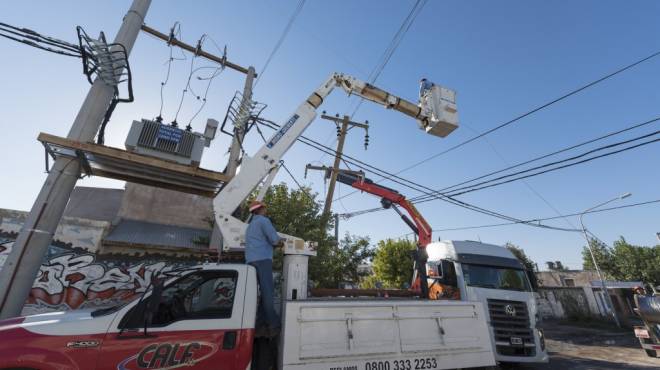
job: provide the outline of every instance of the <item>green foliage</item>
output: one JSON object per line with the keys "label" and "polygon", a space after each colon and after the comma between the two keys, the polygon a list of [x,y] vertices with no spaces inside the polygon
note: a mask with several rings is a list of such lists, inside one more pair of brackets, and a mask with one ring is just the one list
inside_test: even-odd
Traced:
{"label": "green foliage", "polygon": [[535,264],[526,254],[522,248],[517,246],[510,242],[508,242],[503,246],[506,248],[520,261],[527,270],[535,271]]}
{"label": "green foliage", "polygon": [[411,241],[401,239],[397,240],[387,239],[378,243],[373,263],[374,276],[364,280],[362,285],[366,288],[373,288],[376,282],[381,282],[383,288],[392,288],[397,289],[411,283],[413,272],[413,258],[412,253],[416,248],[416,244]]}
{"label": "green foliage", "polygon": [[[606,276],[607,279],[626,281],[641,281],[655,285],[660,284],[660,244],[653,247],[637,246],[630,244],[622,237],[616,241],[611,248],[601,242],[591,239],[590,242],[595,258],[601,270]],[[584,247],[582,252],[583,256],[583,266],[585,270],[595,270],[588,248]]]}
{"label": "green foliage", "polygon": [[[334,226],[329,219],[321,214],[321,204],[316,198],[317,194],[310,194],[310,190],[289,189],[285,183],[270,186],[263,200],[267,207],[267,215],[279,232],[298,237],[308,241],[318,242],[317,257],[310,257],[309,278],[317,287],[332,288],[337,288],[339,284],[344,281],[358,282],[357,266],[374,255],[370,247],[368,238],[346,235],[337,246],[333,237],[329,235],[329,230]],[[254,193],[239,210],[239,217],[245,220],[249,213],[247,206],[256,197]],[[282,252],[278,249],[274,256],[274,270],[282,270]]]}
{"label": "green foliage", "polygon": [[311,258],[309,269],[310,278],[317,287],[332,288],[338,288],[340,283],[345,282],[351,282],[358,283],[362,277],[358,272],[358,266],[370,259],[374,256],[374,251],[368,238],[345,234],[347,235],[340,241],[339,245],[334,245],[334,241],[320,245],[317,250],[318,255]]}

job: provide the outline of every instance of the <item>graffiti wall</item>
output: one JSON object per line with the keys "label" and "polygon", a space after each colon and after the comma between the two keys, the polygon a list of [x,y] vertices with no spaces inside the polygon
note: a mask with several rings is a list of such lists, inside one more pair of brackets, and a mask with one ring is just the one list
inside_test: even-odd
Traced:
{"label": "graffiti wall", "polygon": [[[51,245],[49,255],[41,266],[23,311],[24,315],[54,311],[96,307],[111,305],[132,299],[145,291],[155,275],[169,271],[184,268],[197,262],[194,261],[185,262],[163,262],[161,257],[156,261],[143,258],[138,261],[115,257],[101,257],[88,253],[78,253],[69,249]],[[11,243],[0,246],[0,268],[12,248]]]}
{"label": "graffiti wall", "polygon": [[[68,217],[64,217],[59,226],[41,266],[22,314],[32,314],[60,310],[65,310],[105,306],[132,299],[146,290],[155,275],[199,263],[198,259],[185,257],[175,257],[152,253],[145,249],[139,254],[118,253],[112,254],[98,254],[102,247],[102,240],[110,225],[109,222]],[[12,249],[13,241],[17,236],[27,216],[27,212],[0,209],[0,270]]]}

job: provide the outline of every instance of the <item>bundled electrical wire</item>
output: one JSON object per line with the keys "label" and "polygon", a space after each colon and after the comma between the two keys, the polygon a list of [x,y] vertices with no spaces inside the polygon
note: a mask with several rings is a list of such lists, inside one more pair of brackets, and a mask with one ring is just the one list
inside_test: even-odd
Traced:
{"label": "bundled electrical wire", "polygon": [[35,31],[29,29],[14,26],[1,22],[0,23],[0,37],[2,37],[34,47],[42,50],[61,55],[69,56],[78,58],[82,58],[82,53],[78,45],[54,38],[45,36]]}
{"label": "bundled electrical wire", "polygon": [[[522,220],[512,217],[465,202],[440,193],[433,194],[434,190],[430,188],[406,179],[401,178],[386,171],[367,164],[353,157],[343,154],[344,160],[356,167],[366,172],[371,173],[411,189],[422,193],[425,195],[434,195],[436,198],[457,206],[487,215],[509,221],[526,223]],[[336,151],[314,140],[301,135],[298,139],[300,142],[327,154],[335,155]],[[278,129],[280,126],[272,121],[261,118],[256,122],[274,130]],[[531,226],[548,229],[567,231],[576,231],[573,229],[567,229],[538,224],[528,224]]]}
{"label": "bundled electrical wire", "polygon": [[[660,129],[628,139],[613,143],[602,145],[579,154],[571,155],[567,157],[513,172],[509,170],[524,166],[537,161],[551,157],[618,135],[640,128],[659,123],[660,116],[652,119],[623,128],[580,143],[533,158],[514,165],[449,186],[434,191],[429,194],[411,198],[412,203],[422,203],[438,199],[438,194],[454,197],[468,193],[493,187],[536,176],[589,162],[598,159],[621,153],[655,143],[660,142]],[[342,216],[346,218],[383,210],[380,208],[373,208],[346,213]],[[506,173],[497,177],[492,175]]]}

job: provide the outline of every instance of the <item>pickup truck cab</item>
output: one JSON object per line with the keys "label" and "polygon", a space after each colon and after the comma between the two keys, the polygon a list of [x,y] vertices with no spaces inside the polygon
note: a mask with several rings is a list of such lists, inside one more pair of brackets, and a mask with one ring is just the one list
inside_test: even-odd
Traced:
{"label": "pickup truck cab", "polygon": [[485,310],[495,356],[498,362],[516,363],[545,362],[549,361],[542,329],[536,327],[539,320],[534,292],[536,281],[533,271],[527,271],[514,255],[506,248],[474,241],[441,241],[428,244],[426,248],[428,255],[427,269],[431,283],[430,291],[435,299],[454,299],[481,302]]}
{"label": "pickup truck cab", "polygon": [[[156,284],[139,299],[119,305],[100,309],[49,313],[0,321],[0,369],[68,370],[198,369],[249,369],[255,361],[255,323],[257,308],[257,287],[256,272],[252,266],[237,264],[206,264],[183,271],[161,284]],[[283,324],[277,363],[270,363],[280,369],[407,370],[463,368],[495,365],[483,308],[479,302],[443,302],[413,299],[331,299],[286,300],[283,304]]]}

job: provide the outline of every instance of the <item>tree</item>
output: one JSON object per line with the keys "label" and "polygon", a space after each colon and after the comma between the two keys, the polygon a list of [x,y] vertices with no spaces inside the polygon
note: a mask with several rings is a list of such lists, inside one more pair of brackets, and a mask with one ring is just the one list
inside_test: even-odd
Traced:
{"label": "tree", "polygon": [[506,248],[522,263],[525,269],[535,271],[535,264],[526,254],[522,248],[517,246],[510,242],[508,242],[503,246]]}
{"label": "tree", "polygon": [[388,239],[378,243],[373,261],[373,267],[374,273],[373,278],[367,278],[364,282],[364,287],[372,287],[377,281],[382,283],[382,288],[404,288],[406,284],[410,284],[412,280],[414,260],[413,253],[416,249],[416,244],[412,241],[401,239],[398,240]]}
{"label": "tree", "polygon": [[[641,281],[655,285],[660,284],[660,244],[653,247],[637,246],[629,244],[623,237],[614,242],[611,248],[601,242],[593,239],[589,241],[597,262],[601,270],[605,275],[609,279],[625,281]],[[593,263],[587,247],[583,248],[583,255],[584,269],[594,269]]]}
{"label": "tree", "polygon": [[349,282],[358,283],[362,277],[358,272],[358,266],[373,258],[374,252],[371,246],[368,238],[346,234],[339,244],[329,243],[320,246],[317,250],[317,256],[310,259],[309,273],[311,279],[317,287],[336,288],[343,282]]}
{"label": "tree", "polygon": [[[590,253],[588,246],[583,247],[582,255],[583,257],[583,270],[595,270],[595,267],[593,263],[593,259],[595,259],[599,267],[607,279],[615,279],[614,276],[619,274],[614,267],[612,251],[607,245],[600,241],[593,238],[589,240],[589,246],[592,248]],[[592,260],[591,252],[594,256]]]}
{"label": "tree", "polygon": [[[286,234],[299,237],[307,241],[317,242],[317,256],[310,258],[309,267],[309,279],[318,287],[335,288],[343,281],[358,281],[357,265],[374,255],[367,238],[348,235],[337,244],[328,231],[333,226],[328,217],[321,214],[322,204],[316,199],[317,193],[311,194],[309,189],[289,189],[285,183],[270,186],[263,200],[268,206],[268,216],[277,230]],[[245,220],[249,214],[248,205],[256,196],[256,192],[238,210],[236,216]],[[274,270],[282,270],[282,252],[277,250],[274,256]]]}

